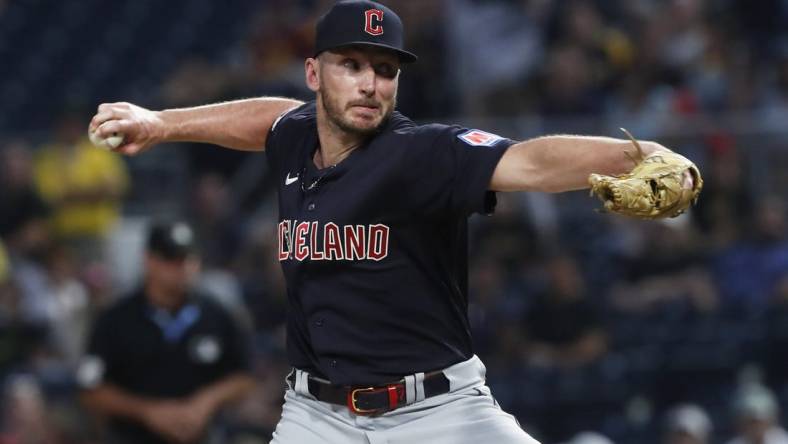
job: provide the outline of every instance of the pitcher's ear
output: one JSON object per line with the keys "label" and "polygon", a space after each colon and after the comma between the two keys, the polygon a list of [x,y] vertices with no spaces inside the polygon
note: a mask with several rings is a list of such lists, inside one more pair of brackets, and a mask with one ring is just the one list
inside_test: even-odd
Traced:
{"label": "pitcher's ear", "polygon": [[320,66],[320,62],[318,58],[307,58],[305,62],[305,78],[307,87],[314,92],[317,92],[320,88],[320,78],[319,74]]}

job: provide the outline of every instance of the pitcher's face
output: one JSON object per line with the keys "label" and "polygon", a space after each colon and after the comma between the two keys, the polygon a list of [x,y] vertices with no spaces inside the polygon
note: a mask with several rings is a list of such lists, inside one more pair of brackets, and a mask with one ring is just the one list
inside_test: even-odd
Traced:
{"label": "pitcher's face", "polygon": [[[395,108],[398,83],[400,62],[398,56],[390,51],[361,46],[335,49],[320,54],[317,59],[308,59],[307,64],[307,80],[311,88],[317,92],[322,109],[329,121],[342,130],[351,133],[365,135],[374,133],[384,124]],[[314,70],[310,79],[310,68]]]}

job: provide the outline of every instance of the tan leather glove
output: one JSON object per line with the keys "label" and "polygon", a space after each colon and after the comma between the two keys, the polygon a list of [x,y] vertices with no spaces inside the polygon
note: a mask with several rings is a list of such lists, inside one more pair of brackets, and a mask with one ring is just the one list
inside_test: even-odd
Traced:
{"label": "tan leather glove", "polygon": [[[596,195],[603,203],[606,211],[643,219],[653,219],[678,216],[697,200],[704,183],[697,167],[689,159],[670,151],[657,151],[645,157],[639,144],[629,132],[622,128],[637,150],[635,155],[627,153],[636,165],[634,169],[628,173],[616,176],[592,174],[588,177],[592,195]],[[687,186],[687,173],[692,177],[692,187]]]}

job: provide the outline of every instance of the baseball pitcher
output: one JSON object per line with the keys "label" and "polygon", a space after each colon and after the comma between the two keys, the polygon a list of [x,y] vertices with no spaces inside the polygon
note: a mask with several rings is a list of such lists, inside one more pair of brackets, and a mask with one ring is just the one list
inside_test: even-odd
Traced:
{"label": "baseball pitcher", "polygon": [[316,98],[308,103],[282,98],[262,98],[154,112],[128,103],[101,104],[88,129],[100,139],[123,137],[115,151],[133,156],[161,142],[188,141],[211,143],[234,149],[264,151],[278,186],[278,257],[288,284],[287,354],[292,365],[282,416],[274,434],[273,443],[398,444],[535,443],[512,416],[501,410],[485,384],[485,367],[473,351],[467,312],[467,217],[473,213],[492,214],[496,192],[528,191],[559,192],[588,188],[603,200],[605,210],[645,219],[680,215],[698,196],[703,182],[691,161],[654,142],[583,136],[547,136],[519,142],[482,130],[442,124],[418,125],[395,110],[400,70],[418,58],[403,47],[403,26],[397,14],[386,6],[367,0],[337,2],[318,22],[314,55],[305,61],[305,79]]}

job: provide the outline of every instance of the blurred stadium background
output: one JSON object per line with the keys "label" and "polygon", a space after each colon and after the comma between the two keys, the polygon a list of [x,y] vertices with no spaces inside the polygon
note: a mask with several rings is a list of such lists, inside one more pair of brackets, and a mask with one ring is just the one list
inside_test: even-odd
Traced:
{"label": "blurred stadium background", "polygon": [[[472,218],[470,313],[478,352],[488,366],[488,379],[499,402],[544,443],[567,441],[582,430],[597,431],[617,443],[666,443],[673,407],[691,402],[705,411],[713,425],[707,442],[725,442],[737,433],[737,412],[768,410],[771,395],[781,409],[777,421],[788,423],[788,249],[786,218],[788,173],[788,0],[389,0],[407,25],[408,45],[421,59],[401,74],[399,110],[419,121],[457,122],[520,139],[556,132],[620,136],[617,127],[626,127],[639,138],[657,140],[697,161],[707,182],[699,204],[691,213],[667,222],[634,222],[593,212],[597,204],[583,193],[502,195],[496,216]],[[2,390],[0,443],[99,443],[95,424],[76,403],[74,373],[87,329],[96,312],[137,284],[144,224],[152,216],[181,215],[199,228],[206,271],[201,282],[231,307],[248,310],[254,322],[257,391],[223,417],[227,443],[266,443],[279,415],[286,363],[283,352],[283,285],[275,258],[275,202],[263,155],[233,152],[206,146],[168,145],[129,159],[87,147],[85,137],[87,122],[99,103],[124,100],[157,109],[263,95],[310,96],[303,84],[303,59],[311,54],[313,22],[330,0],[141,0],[118,2],[95,0],[0,0],[0,379]]]}

